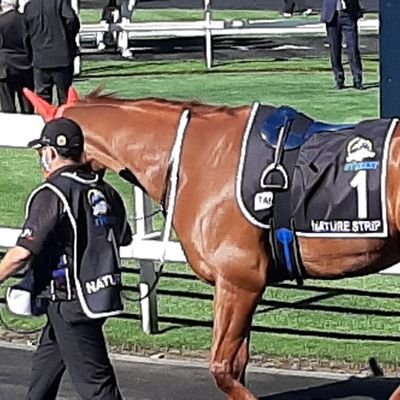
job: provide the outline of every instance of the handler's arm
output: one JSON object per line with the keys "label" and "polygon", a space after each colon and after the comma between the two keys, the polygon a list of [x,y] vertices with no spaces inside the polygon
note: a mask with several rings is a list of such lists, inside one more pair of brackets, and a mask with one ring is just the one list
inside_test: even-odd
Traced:
{"label": "handler's arm", "polygon": [[0,283],[2,282],[23,268],[29,260],[31,256],[40,254],[47,237],[55,225],[61,212],[63,206],[59,198],[52,190],[46,189],[42,189],[34,196],[30,205],[28,216],[22,228],[21,234],[17,240],[16,246],[12,248],[8,251],[0,264]]}
{"label": "handler's arm", "polygon": [[23,268],[32,255],[32,253],[28,250],[23,247],[19,246],[15,246],[8,251],[2,260],[0,264],[0,283],[2,282]]}

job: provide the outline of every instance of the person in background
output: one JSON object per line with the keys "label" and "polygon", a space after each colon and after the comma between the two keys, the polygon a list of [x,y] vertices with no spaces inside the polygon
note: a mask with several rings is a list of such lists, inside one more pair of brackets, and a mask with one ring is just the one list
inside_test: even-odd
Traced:
{"label": "person in background", "polygon": [[77,53],[76,36],[78,34],[80,27],[79,19],[72,7],[70,0],[31,0],[26,4],[24,13],[32,48],[33,58],[35,92],[48,102],[52,104],[53,96],[53,87],[57,89],[58,104],[62,104],[66,101],[68,90],[72,83],[73,77],[74,59]]}
{"label": "person in background", "polygon": [[18,12],[18,0],[3,0],[1,3],[2,10],[0,14],[0,103],[2,112],[15,113],[17,112],[16,98],[18,98],[19,108],[22,113],[33,113],[33,108],[29,101],[24,96],[22,90],[24,86],[33,90],[33,75],[32,60],[28,37],[23,15]]}
{"label": "person in background", "polygon": [[[28,146],[37,150],[46,181],[33,191],[28,200],[27,217],[16,245],[7,252],[0,264],[0,283],[27,266],[27,272],[22,281],[8,290],[7,303],[12,312],[23,315],[34,315],[47,314],[47,323],[43,330],[33,361],[28,396],[29,400],[55,400],[62,377],[67,369],[73,385],[80,398],[88,400],[121,400],[114,371],[109,358],[102,328],[107,317],[121,313],[123,308],[121,298],[122,291],[119,246],[126,245],[132,241],[132,233],[128,224],[124,204],[118,193],[85,163],[84,140],[80,126],[71,119],[59,118],[46,123],[39,138],[30,142]],[[30,293],[29,301],[24,304],[21,300],[21,290]],[[12,297],[13,289],[19,293],[17,297]]]}
{"label": "person in background", "polygon": [[358,25],[358,20],[363,16],[359,0],[324,0],[322,5],[321,16],[321,22],[325,23],[330,50],[330,58],[337,89],[343,89],[345,85],[345,76],[342,61],[342,46],[343,36],[346,45],[346,49],[353,78],[353,87],[358,90],[363,90],[363,76],[361,56],[359,48]]}
{"label": "person in background", "polygon": [[311,14],[313,10],[309,7],[306,4],[306,0],[283,0],[283,16],[289,18],[293,16],[295,9],[300,13],[306,16]]}
{"label": "person in background", "polygon": [[[121,7],[117,5],[116,0],[109,0],[108,4],[102,9],[101,23],[111,24],[115,24],[121,21]],[[98,34],[98,50],[103,50],[107,48],[117,47],[118,37],[118,32],[114,31],[114,32],[108,31],[110,32],[106,32]]]}

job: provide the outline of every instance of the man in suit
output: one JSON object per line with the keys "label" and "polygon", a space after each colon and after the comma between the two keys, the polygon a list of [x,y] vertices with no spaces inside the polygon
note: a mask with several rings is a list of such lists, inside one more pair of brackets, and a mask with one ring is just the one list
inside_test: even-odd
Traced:
{"label": "man in suit", "polygon": [[22,113],[33,113],[33,107],[23,94],[22,90],[24,86],[33,89],[33,70],[28,38],[23,15],[17,11],[18,0],[3,0],[1,4],[2,8],[0,15],[0,96],[1,112],[15,113],[17,110],[15,98],[18,97],[20,109]]}
{"label": "man in suit", "polygon": [[72,83],[73,77],[73,68],[74,58],[77,52],[76,40],[75,40],[80,28],[80,24],[79,19],[71,5],[71,0],[30,0],[25,7],[24,14],[32,47],[33,59],[35,92],[48,102],[52,103],[53,85],[57,90],[58,103],[62,104],[66,102],[68,90]]}
{"label": "man in suit", "polygon": [[359,90],[363,90],[362,77],[362,65],[359,47],[358,30],[358,19],[362,17],[362,12],[359,0],[323,0],[321,15],[321,21],[326,24],[327,35],[330,47],[330,57],[337,89],[343,89],[345,78],[342,61],[342,40],[344,35],[344,37],[347,48],[348,57],[353,78],[353,87]]}

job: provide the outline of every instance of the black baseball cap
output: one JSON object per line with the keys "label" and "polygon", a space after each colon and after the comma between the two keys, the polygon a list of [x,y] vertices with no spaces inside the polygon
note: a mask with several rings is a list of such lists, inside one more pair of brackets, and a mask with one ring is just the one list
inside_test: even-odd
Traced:
{"label": "black baseball cap", "polygon": [[33,140],[28,143],[28,147],[36,149],[39,149],[45,146],[51,146],[61,150],[77,150],[83,151],[84,141],[82,130],[77,123],[70,119],[61,117],[47,122],[41,132],[40,138]]}

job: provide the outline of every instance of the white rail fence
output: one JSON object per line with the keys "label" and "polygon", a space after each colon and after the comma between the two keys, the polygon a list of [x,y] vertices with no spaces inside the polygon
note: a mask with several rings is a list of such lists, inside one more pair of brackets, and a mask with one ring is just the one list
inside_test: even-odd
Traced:
{"label": "white rail fence", "polygon": [[[294,26],[281,21],[271,20],[237,20],[229,21],[212,19],[211,0],[204,0],[203,19],[198,21],[154,22],[131,22],[125,17],[121,23],[110,24],[106,23],[83,24],[81,28],[80,39],[91,38],[97,42],[104,32],[118,32],[118,47],[122,54],[130,54],[129,47],[129,40],[148,38],[158,39],[165,38],[204,38],[204,53],[206,66],[210,69],[213,64],[213,38],[226,36],[237,37],[264,37],[288,35],[326,35],[325,23],[304,23]],[[379,33],[379,20],[360,20],[359,25],[360,33]],[[75,8],[79,11],[76,4]]]}
{"label": "white rail fence", "polygon": [[[145,216],[150,214],[151,206],[150,200],[145,196],[141,190],[134,187],[135,207],[134,213],[135,219],[133,241],[131,245],[121,248],[121,256],[125,259],[137,259],[140,266],[140,279],[139,292],[141,297],[145,296],[156,280],[155,263],[161,258],[164,246],[160,239],[162,233],[154,231],[152,218]],[[39,137],[43,124],[41,117],[34,115],[27,115],[0,113],[0,124],[3,134],[0,140],[0,148],[26,148],[27,143],[33,139]],[[140,304],[143,331],[147,333],[155,333],[158,329],[157,304],[157,288],[146,297]],[[0,227],[0,249],[6,250],[15,245],[21,229],[5,227]],[[168,241],[165,262],[186,262],[185,256],[181,246],[178,242]],[[380,273],[400,275],[400,263]],[[13,132],[6,136],[5,132]]]}

